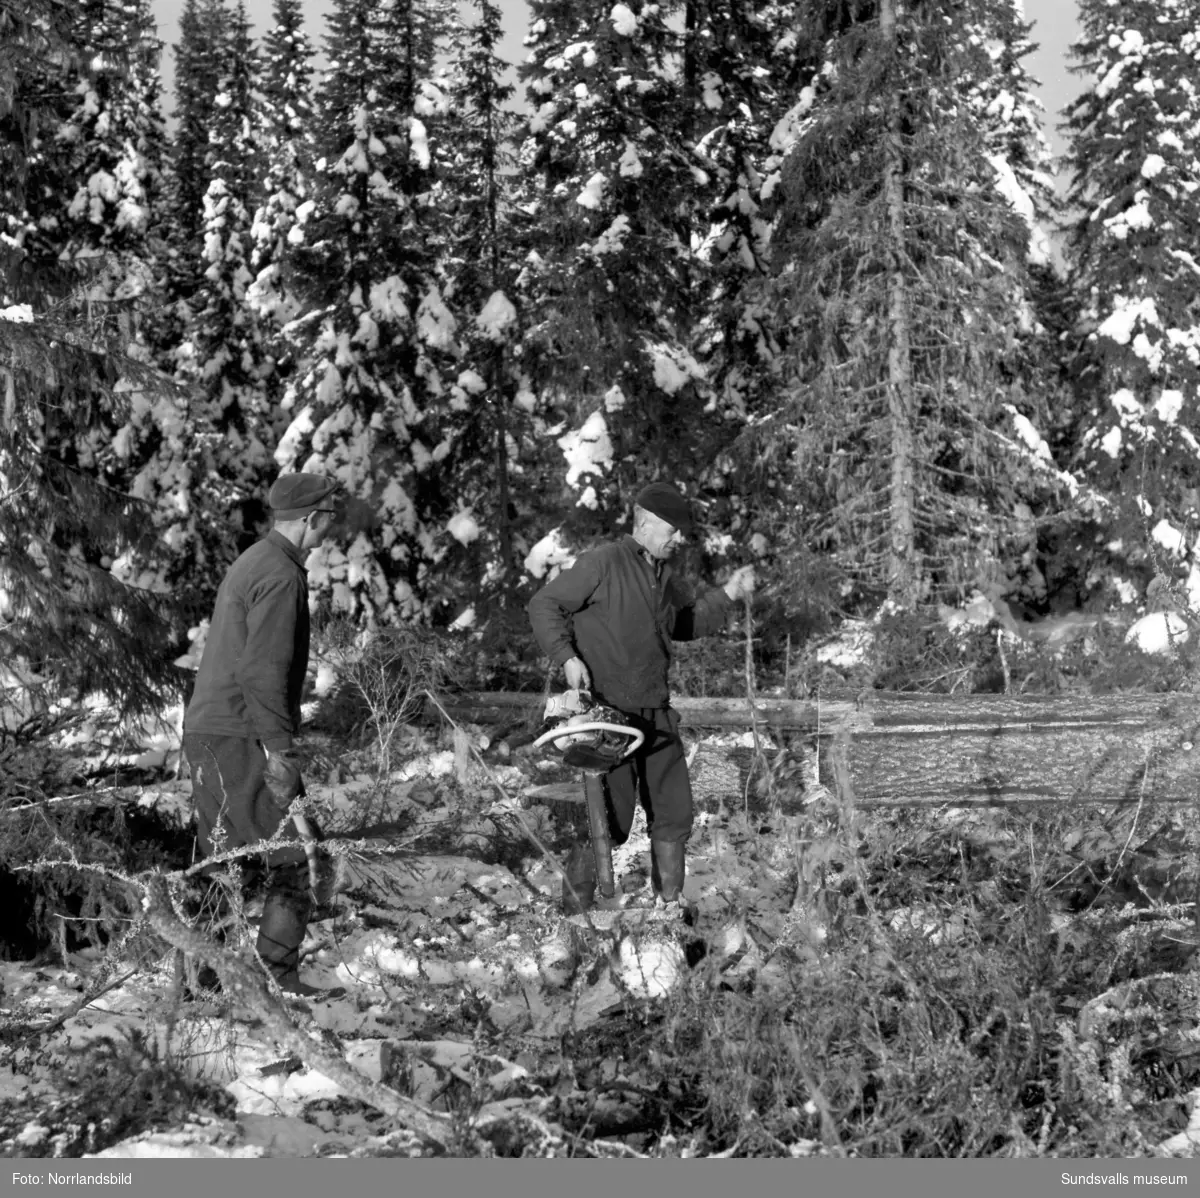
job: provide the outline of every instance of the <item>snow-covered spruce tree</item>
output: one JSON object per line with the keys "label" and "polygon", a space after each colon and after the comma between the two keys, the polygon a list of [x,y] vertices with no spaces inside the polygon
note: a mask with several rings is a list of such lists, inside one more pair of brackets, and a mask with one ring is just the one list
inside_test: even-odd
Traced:
{"label": "snow-covered spruce tree", "polygon": [[169,250],[167,280],[169,312],[164,312],[158,346],[165,363],[174,366],[168,357],[189,331],[194,313],[191,302],[203,276],[204,199],[209,183],[209,138],[220,81],[227,68],[230,14],[224,0],[186,0],[180,19],[180,39],[175,49],[175,126],[170,160],[168,217],[164,231]]}
{"label": "snow-covered spruce tree", "polygon": [[288,348],[278,332],[299,313],[299,303],[291,278],[292,229],[308,215],[313,172],[315,119],[312,97],[313,49],[304,28],[301,0],[274,0],[274,25],[264,38],[261,86],[260,133],[266,169],[262,187],[263,199],[254,215],[251,269],[255,279],[246,298],[272,337],[272,349],[276,357],[269,391],[273,398],[281,382],[281,372],[288,370]]}
{"label": "snow-covered spruce tree", "polygon": [[780,274],[773,288],[789,329],[786,402],[762,421],[756,441],[763,469],[784,482],[781,509],[791,511],[779,539],[826,552],[847,576],[847,593],[886,594],[903,606],[993,577],[1008,559],[1028,554],[1031,518],[1057,510],[1054,492],[1064,485],[1027,416],[1037,413],[1040,367],[1021,340],[1036,323],[1027,296],[1028,258],[1039,251],[1029,223],[1012,205],[1023,195],[1011,170],[1004,170],[977,100],[997,62],[987,49],[997,30],[1010,27],[1011,0],[927,0],[902,6],[890,0],[847,7],[814,0],[801,27],[819,32],[824,63],[814,79],[784,167],[781,217],[773,239]]}
{"label": "snow-covered spruce tree", "polygon": [[[996,4],[988,14],[983,28],[977,28],[973,34],[993,65],[968,83],[967,98],[975,109],[987,151],[992,156],[1004,192],[1009,171],[1020,186],[1016,197],[1023,216],[1033,224],[1033,250],[1037,263],[1050,252],[1046,242],[1046,229],[1062,210],[1053,175],[1052,154],[1044,127],[1044,107],[1036,94],[1037,81],[1032,78],[1024,61],[1035,48],[1031,38],[1032,24],[1023,19],[1024,0]],[[1033,213],[1026,210],[1024,197],[1028,197]]]}
{"label": "snow-covered spruce tree", "polygon": [[83,6],[87,43],[98,49],[87,76],[78,82],[75,108],[57,132],[57,141],[69,149],[74,193],[66,208],[60,257],[75,266],[94,311],[107,304],[131,340],[140,336],[140,314],[157,303],[155,270],[161,252],[152,229],[160,215],[167,136],[161,110],[159,64],[162,49],[147,0],[123,0],[108,6]]}
{"label": "snow-covered spruce tree", "polygon": [[1069,344],[1074,308],[1061,262],[1056,260],[1049,234],[1062,225],[1066,208],[1054,177],[1053,155],[1043,128],[1045,113],[1024,60],[1031,53],[1031,25],[1024,18],[1024,0],[1012,0],[1011,7],[999,6],[990,23],[990,35],[983,44],[995,69],[973,83],[967,97],[975,108],[1000,190],[1031,226],[1031,242],[1025,291],[1034,318],[1033,327],[1022,332],[1021,345],[1041,363],[1036,368],[1043,380],[1039,389],[1046,396],[1038,424],[1055,456],[1066,462],[1073,457],[1077,422],[1074,390],[1070,383],[1073,367]]}
{"label": "snow-covered spruce tree", "polygon": [[265,510],[263,496],[275,472],[270,453],[273,443],[265,381],[271,370],[256,312],[246,302],[251,281],[252,217],[260,198],[261,144],[255,89],[257,61],[242,0],[230,12],[224,67],[214,102],[207,161],[208,184],[204,197],[203,275],[190,305],[195,312],[194,324],[177,352],[178,376],[198,394],[190,415],[185,471],[191,482],[186,504],[175,503],[176,536],[188,540],[191,561],[186,571],[197,578],[214,579],[222,566],[258,535]]}
{"label": "snow-covered spruce tree", "polygon": [[[699,498],[713,531],[704,548],[720,552],[748,521],[745,498],[733,483],[738,461],[726,451],[752,408],[761,406],[776,385],[777,343],[771,306],[753,286],[767,270],[776,132],[792,106],[800,70],[793,4],[688,2],[660,6],[534,5],[531,59],[524,72],[534,113],[522,149],[522,206],[534,215],[529,260],[520,280],[529,297],[528,376],[548,420],[567,420],[568,487],[549,494],[545,524],[562,518],[586,535],[597,527],[590,506],[608,528],[636,480],[660,474],[676,478]],[[605,475],[609,447],[616,466]]]}
{"label": "snow-covered spruce tree", "polygon": [[697,196],[709,205],[697,230],[701,237],[699,255],[713,272],[706,306],[712,326],[702,359],[729,403],[746,412],[771,378],[778,345],[770,327],[768,307],[752,298],[748,284],[769,272],[771,227],[778,182],[778,146],[786,136],[801,84],[807,82],[800,57],[794,4],[751,3],[746,0],[693,0],[684,7],[683,68],[686,134],[708,183]]}
{"label": "snow-covered spruce tree", "polygon": [[[79,103],[104,90],[115,112],[128,111],[119,91],[122,75],[136,87],[137,66],[120,7],[36,1],[20,10],[0,9],[0,223],[4,233],[0,298],[0,653],[10,669],[24,665],[56,691],[104,692],[131,708],[155,709],[179,681],[171,661],[176,630],[173,610],[153,580],[162,553],[145,508],[112,478],[121,454],[109,452],[113,429],[135,406],[172,405],[171,384],[125,352],[127,336],[110,336],[103,322],[89,323],[87,297],[77,289],[78,277],[59,257],[73,221],[69,214],[80,178],[66,170],[77,140]],[[112,40],[98,54],[97,30]],[[96,254],[108,253],[103,237],[97,237]],[[92,277],[109,276],[99,265]]]}
{"label": "snow-covered spruce tree", "polygon": [[434,238],[439,222],[430,208],[431,164],[429,129],[444,93],[431,85],[440,39],[449,27],[451,8],[440,0],[336,0],[328,25],[329,64],[318,95],[317,172],[311,214],[294,232],[300,239],[295,260],[306,309],[291,325],[300,345],[298,375],[285,400],[293,418],[275,453],[279,466],[327,472],[344,483],[351,537],[329,542],[314,554],[315,579],[338,610],[369,620],[420,615],[432,565],[444,550],[446,520],[452,509],[440,465],[449,450],[431,416],[445,388],[443,365],[457,354],[457,322],[446,305],[437,276]]}
{"label": "snow-covered spruce tree", "polygon": [[1083,33],[1073,49],[1088,88],[1069,108],[1071,203],[1083,213],[1071,227],[1067,250],[1070,280],[1082,304],[1079,384],[1088,414],[1082,448],[1096,479],[1120,499],[1109,542],[1120,545],[1121,569],[1143,584],[1151,574],[1187,574],[1187,601],[1200,606],[1200,558],[1194,538],[1200,518],[1200,201],[1200,3],[1195,0],[1086,0],[1079,6]]}
{"label": "snow-covered spruce tree", "polygon": [[531,387],[547,423],[568,422],[559,444],[569,460],[565,483],[547,493],[547,506],[583,534],[611,526],[639,481],[660,475],[692,485],[736,426],[736,417],[715,393],[699,355],[710,335],[711,262],[700,253],[720,192],[690,138],[696,124],[685,84],[685,41],[679,6],[536,0],[531,6],[530,56],[522,71],[532,113],[521,146],[522,206],[530,216],[521,283],[528,300],[525,356]]}
{"label": "snow-covered spruce tree", "polygon": [[[777,204],[781,145],[785,145],[799,94],[816,67],[803,56],[812,48],[798,36],[796,5],[728,0],[691,0],[682,8],[683,129],[696,160],[696,223],[691,242],[702,267],[697,276],[704,293],[694,349],[713,391],[712,401],[728,414],[723,431],[727,436],[752,415],[774,407],[780,381],[780,339],[774,310],[763,285],[770,274],[770,237]],[[774,506],[773,493],[746,489],[738,451],[727,442],[697,481],[703,488],[710,525],[719,531],[712,547],[737,543],[740,554],[761,552],[764,542],[753,537],[762,530],[764,510]]]}
{"label": "snow-covered spruce tree", "polygon": [[[978,81],[967,99],[974,105],[999,190],[1031,229],[1025,276],[1014,290],[1014,304],[1023,314],[1013,342],[1013,374],[1021,378],[1030,402],[1023,410],[1034,419],[1045,443],[1036,443],[1025,428],[1021,443],[1064,463],[1072,461],[1078,428],[1077,403],[1071,379],[1074,366],[1069,348],[1074,306],[1059,254],[1056,259],[1050,232],[1061,228],[1066,208],[1054,176],[1053,156],[1044,129],[1045,112],[1024,59],[1032,52],[1034,27],[1024,19],[1025,0],[1012,0],[1011,5],[999,5],[991,16],[983,46],[995,68]],[[1041,503],[1037,520],[1019,521],[1029,533],[1019,557],[1006,566],[1010,596],[1038,608],[1050,601],[1059,608],[1094,595],[1091,579],[1097,543],[1094,518],[1106,509],[1097,491],[1085,485],[1077,494],[1074,478],[1066,487],[1074,502],[1061,510],[1056,503]]]}
{"label": "snow-covered spruce tree", "polygon": [[[70,186],[61,233],[60,264],[76,281],[69,302],[84,315],[93,339],[103,333],[109,347],[141,362],[150,362],[163,296],[162,265],[166,250],[157,233],[162,217],[165,128],[158,106],[160,45],[146,0],[121,0],[108,6],[95,4],[82,8],[85,43],[96,51],[77,88],[77,104],[56,135],[57,143],[71,152]],[[182,392],[166,391],[151,401],[141,394],[136,375],[120,379],[115,388],[99,390],[73,449],[72,462],[118,493],[134,495],[146,505],[151,526],[167,536],[153,563],[122,557],[114,568],[143,585],[162,588],[186,570],[179,537],[171,531],[187,501],[178,464],[192,443],[185,417],[189,405]]]}
{"label": "snow-covered spruce tree", "polygon": [[506,180],[512,169],[511,140],[519,120],[509,105],[515,88],[503,80],[507,65],[496,56],[504,17],[493,0],[474,0],[452,37],[446,83],[448,102],[435,148],[434,207],[444,220],[442,266],[448,304],[456,315],[461,358],[440,406],[441,442],[448,447],[441,469],[455,479],[456,503],[446,527],[452,541],[441,570],[441,605],[447,614],[473,626],[493,605],[506,606],[516,583],[519,561],[527,550],[521,531],[541,496],[540,471],[525,468],[540,456],[541,440],[530,419],[520,357],[521,330],[515,282],[520,266],[518,244],[513,235],[514,210]]}
{"label": "snow-covered spruce tree", "polygon": [[[243,302],[249,277],[250,212],[257,199],[257,148],[253,140],[252,94],[254,61],[245,14],[240,6],[228,14],[221,31],[219,73],[209,119],[207,159],[201,172],[210,179],[203,200],[205,223],[200,243],[182,235],[179,221],[169,225],[168,235],[175,235],[164,286],[176,302],[164,305],[156,322],[160,349],[168,329],[171,339],[165,352],[187,402],[172,409],[164,404],[134,403],[113,444],[127,463],[128,491],[149,506],[152,522],[172,555],[155,578],[198,618],[209,608],[223,567],[258,530],[269,457],[258,378],[262,356],[255,319]],[[172,196],[176,219],[181,191],[177,185]]]}
{"label": "snow-covered spruce tree", "polygon": [[[0,96],[6,101],[0,111],[4,138],[0,142],[0,187],[3,197],[3,249],[14,254],[6,263],[11,287],[19,274],[21,281],[40,290],[61,292],[70,282],[57,267],[56,258],[65,241],[63,192],[74,191],[73,148],[60,142],[57,135],[79,103],[77,88],[86,68],[81,60],[87,38],[99,34],[108,40],[98,48],[98,57],[118,57],[121,50],[113,22],[51,0],[43,0],[29,8],[0,8],[0,65],[6,73],[0,77]],[[31,276],[48,268],[50,272],[37,281]]]}

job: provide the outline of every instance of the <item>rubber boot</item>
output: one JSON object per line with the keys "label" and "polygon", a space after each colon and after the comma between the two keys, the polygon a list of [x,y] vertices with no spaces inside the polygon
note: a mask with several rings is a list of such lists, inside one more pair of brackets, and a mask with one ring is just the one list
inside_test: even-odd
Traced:
{"label": "rubber boot", "polygon": [[260,919],[256,948],[266,967],[284,991],[293,993],[299,984],[299,950],[306,931],[311,903],[294,885],[286,882],[276,882],[268,892]]}
{"label": "rubber boot", "polygon": [[299,955],[312,907],[312,900],[308,890],[306,867],[279,869],[266,896],[256,943],[257,952],[284,993],[305,998],[333,998],[345,993],[344,988],[318,988],[301,981],[299,975]]}
{"label": "rubber boot", "polygon": [[681,902],[685,873],[685,864],[686,842],[682,840],[673,841],[651,840],[652,869],[651,873],[652,885],[655,893],[662,898],[664,903]]}

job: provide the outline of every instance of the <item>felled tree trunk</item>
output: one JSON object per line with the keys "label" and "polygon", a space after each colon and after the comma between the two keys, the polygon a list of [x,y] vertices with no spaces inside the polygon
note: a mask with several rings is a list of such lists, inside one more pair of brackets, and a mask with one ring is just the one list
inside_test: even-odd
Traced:
{"label": "felled tree trunk", "polygon": [[[868,692],[862,701],[806,702],[770,699],[748,704],[745,699],[678,699],[674,703],[689,734],[756,727],[810,744],[817,740],[820,780],[829,787],[839,783],[861,805],[996,805],[1020,802],[1183,802],[1200,801],[1200,694],[1130,694],[1099,696],[937,696]],[[513,715],[531,697],[487,695],[475,711]]]}
{"label": "felled tree trunk", "polygon": [[876,804],[975,803],[984,805],[1055,800],[1095,802],[1195,801],[1200,793],[1200,696],[1177,695],[917,697],[891,695],[845,715],[833,737],[822,737],[822,759],[833,766],[835,754],[844,754],[846,771],[858,802]]}

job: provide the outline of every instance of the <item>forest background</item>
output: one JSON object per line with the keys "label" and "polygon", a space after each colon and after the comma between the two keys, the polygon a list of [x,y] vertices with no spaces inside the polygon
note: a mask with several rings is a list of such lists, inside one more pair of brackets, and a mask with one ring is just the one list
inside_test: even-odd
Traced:
{"label": "forest background", "polygon": [[[1052,150],[1061,154],[1065,144],[1057,129],[1061,111],[1074,96],[1077,89],[1069,71],[1068,48],[1080,33],[1075,0],[1056,0],[1039,6],[1031,22],[1032,50],[1025,63],[1033,75],[1034,93],[1040,100],[1046,113],[1046,134]],[[526,54],[523,41],[530,23],[529,9],[526,0],[502,0],[497,6],[501,16],[501,37],[497,44],[498,57],[510,64],[510,75],[514,77]],[[174,90],[174,47],[178,44],[180,19],[184,8],[184,0],[156,0],[151,7],[157,21],[157,33],[164,45],[161,72],[164,94],[171,96]],[[248,0],[246,10],[252,33],[257,36],[272,26],[272,0]],[[308,30],[323,30],[326,9],[324,0],[304,0],[302,7]],[[520,108],[522,97],[519,90],[514,96],[514,105]],[[319,51],[321,37],[313,39]],[[172,116],[168,102],[168,124]]]}
{"label": "forest background", "polygon": [[[281,469],[329,472],[344,485],[344,518],[308,563],[318,635],[304,774],[349,886],[309,938],[306,963],[352,988],[325,1025],[402,1089],[361,1100],[423,1125],[455,1152],[1115,1156],[1195,1151],[1196,812],[1157,783],[1190,777],[1194,702],[1100,693],[1195,688],[1193,623],[1200,604],[1200,100],[1200,0],[1081,0],[1058,162],[1029,70],[1031,27],[1013,0],[534,0],[514,81],[506,12],[488,0],[335,0],[309,29],[299,0],[276,0],[261,40],[229,0],[191,0],[182,8],[170,96],[152,0],[0,0],[0,893],[32,941],[3,946],[10,1090],[0,1096],[0,1146],[66,1156],[188,1120],[200,1101],[142,1031],[179,1014],[190,958],[237,971],[205,906],[178,906],[195,870],[186,780],[160,777],[179,763],[176,719],[224,568],[266,529],[265,493]],[[624,526],[636,488],[653,477],[680,484],[699,514],[681,573],[708,582],[753,562],[762,584],[730,633],[678,653],[676,693],[810,697],[827,766],[804,737],[769,744],[762,725],[690,744],[699,811],[689,857],[695,930],[564,928],[556,853],[579,842],[578,807],[541,794],[579,781],[527,751],[546,675],[524,616],[530,593],[578,552]],[[860,729],[888,702],[928,712],[938,701],[864,697],[867,688],[977,695],[942,710],[1019,710],[1015,724],[917,740],[917,811],[857,802],[855,740],[828,723],[838,709]],[[239,1067],[243,1105],[313,1081],[262,1044]],[[340,1153],[365,1138],[357,1107],[292,1089]],[[449,726],[452,711],[481,712],[453,689],[529,691],[521,719]],[[1044,801],[1033,811],[992,808],[1002,747]],[[1081,691],[1032,728],[1029,702],[979,694]],[[414,1050],[409,1078],[385,1071],[383,1045],[400,1037]],[[424,1150],[370,1125],[373,1152]],[[243,938],[251,927],[233,868],[226,889]],[[360,1096],[365,1082],[327,1052],[320,1063]],[[228,1150],[229,1094],[206,1096]],[[648,887],[632,838],[619,872]],[[128,1052],[106,1040],[114,1011],[130,1026]],[[194,1048],[206,1026],[194,1011],[178,1044]],[[99,1011],[94,1052],[70,1042]],[[667,960],[670,996],[641,989]],[[290,1054],[317,1051],[274,1023]],[[979,803],[954,809],[956,775]],[[222,1053],[242,1034],[223,1018]]]}
{"label": "forest background", "polygon": [[[1080,633],[1079,675],[1093,684],[1106,630],[1160,610],[1174,645],[1184,641],[1200,591],[1196,531],[1198,310],[1197,3],[1085,0],[1077,9],[1076,78],[1056,163],[1028,64],[1032,28],[1012,0],[803,0],[797,3],[529,4],[517,82],[500,46],[513,43],[512,14],[488,2],[334,0],[322,30],[306,29],[300,0],[276,0],[268,33],[256,43],[243,5],[191,0],[181,10],[171,98],[161,92],[162,46],[149,0],[2,4],[3,226],[0,637],[20,678],[151,708],[180,687],[224,567],[265,529],[264,494],[280,469],[327,471],[345,485],[346,519],[309,563],[317,614],[368,627],[411,623],[458,639],[480,686],[529,685],[541,676],[522,612],[530,592],[581,549],[619,528],[640,482],[669,477],[691,496],[702,518],[684,572],[708,580],[753,560],[763,581],[755,613],[757,667],[802,691],[818,678],[804,647],[848,619],[874,620],[880,648],[862,681],[878,686],[989,689],[1012,684],[997,629],[1028,645]],[[1061,661],[1021,684],[1073,685]],[[1128,662],[1108,656],[1108,683],[1128,683]]]}

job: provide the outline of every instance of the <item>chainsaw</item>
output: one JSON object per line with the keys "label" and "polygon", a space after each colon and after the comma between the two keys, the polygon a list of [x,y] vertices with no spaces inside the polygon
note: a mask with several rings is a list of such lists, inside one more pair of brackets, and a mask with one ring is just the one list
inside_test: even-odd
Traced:
{"label": "chainsaw", "polygon": [[563,900],[568,911],[585,911],[593,905],[593,886],[598,886],[604,906],[616,905],[611,843],[602,776],[640,748],[645,739],[644,732],[630,725],[623,715],[610,707],[594,703],[589,691],[574,690],[548,698],[544,719],[552,726],[532,743],[535,749],[550,743],[561,754],[564,765],[582,770],[593,861],[588,863],[581,846],[576,845],[568,859]]}

